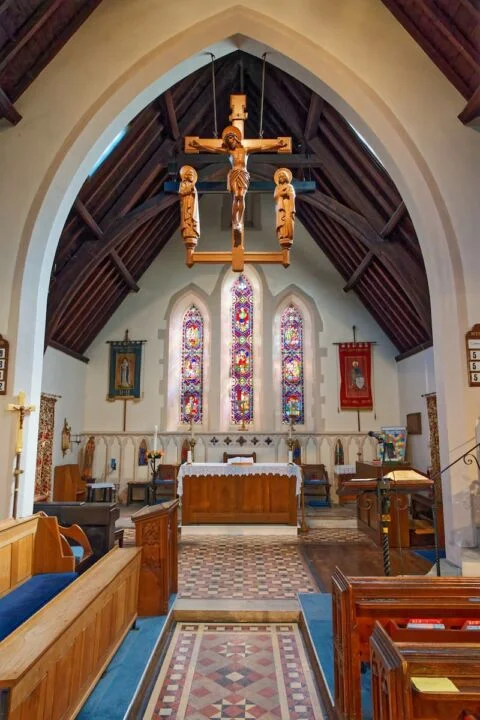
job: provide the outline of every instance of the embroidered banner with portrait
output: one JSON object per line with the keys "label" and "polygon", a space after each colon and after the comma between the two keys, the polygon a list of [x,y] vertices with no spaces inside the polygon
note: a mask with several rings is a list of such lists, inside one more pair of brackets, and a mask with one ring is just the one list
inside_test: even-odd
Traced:
{"label": "embroidered banner with portrait", "polygon": [[131,399],[140,399],[141,395],[141,378],[142,348],[145,341],[133,341],[129,339],[121,341],[109,341],[110,349],[109,388],[107,399],[110,400],[122,399],[126,400]]}
{"label": "embroidered banner with portrait", "polygon": [[366,342],[348,342],[339,344],[340,394],[340,410],[373,410],[373,395],[371,378],[372,374],[372,343]]}

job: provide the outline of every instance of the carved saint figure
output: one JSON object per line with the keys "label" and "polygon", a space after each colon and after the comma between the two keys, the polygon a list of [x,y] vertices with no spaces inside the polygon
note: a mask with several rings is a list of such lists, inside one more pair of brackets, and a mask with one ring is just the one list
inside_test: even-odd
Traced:
{"label": "carved saint figure", "polygon": [[295,212],[295,191],[292,182],[292,174],[290,170],[286,168],[279,168],[274,175],[274,179],[276,186],[274,193],[274,197],[276,204],[276,227],[277,237],[282,249],[290,249],[293,243]]}
{"label": "carved saint figure", "polygon": [[195,249],[200,235],[200,226],[198,200],[198,196],[196,188],[196,184],[198,177],[196,170],[192,166],[185,165],[180,170],[181,181],[179,185],[179,189],[181,214],[181,231],[183,240],[187,249]]}
{"label": "carved saint figure", "polygon": [[233,238],[235,246],[241,245],[242,241],[244,223],[245,199],[250,180],[250,176],[247,170],[248,155],[253,152],[272,152],[288,147],[288,141],[281,139],[277,142],[268,141],[251,147],[244,143],[240,129],[234,126],[227,126],[222,133],[222,145],[218,146],[218,140],[204,140],[200,143],[197,139],[192,139],[189,145],[196,150],[220,154],[228,154],[232,168],[228,174],[227,183],[228,190],[233,194],[232,215]]}
{"label": "carved saint figure", "polygon": [[94,459],[95,447],[95,436],[90,436],[87,442],[84,451],[83,477],[87,478],[91,478]]}

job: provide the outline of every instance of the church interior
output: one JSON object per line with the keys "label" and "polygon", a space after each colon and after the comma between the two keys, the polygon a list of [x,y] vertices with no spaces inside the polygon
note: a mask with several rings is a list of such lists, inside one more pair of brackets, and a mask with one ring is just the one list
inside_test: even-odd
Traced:
{"label": "church interior", "polygon": [[480,720],[480,321],[478,317],[480,144],[480,0],[298,0],[219,2],[122,0],[0,0],[0,468],[0,717],[10,720],[123,720],[167,718],[182,720]]}

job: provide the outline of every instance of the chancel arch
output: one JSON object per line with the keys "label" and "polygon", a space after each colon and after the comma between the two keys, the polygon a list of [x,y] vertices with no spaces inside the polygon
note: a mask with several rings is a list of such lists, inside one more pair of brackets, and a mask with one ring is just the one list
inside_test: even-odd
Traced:
{"label": "chancel arch", "polygon": [[[22,99],[22,114],[30,119],[17,131],[2,134],[4,183],[0,194],[5,235],[18,240],[4,257],[1,282],[6,300],[2,305],[2,319],[13,341],[16,364],[12,393],[24,389],[32,403],[39,400],[46,301],[51,265],[59,234],[76,194],[98,154],[138,110],[196,64],[208,61],[195,55],[216,42],[217,58],[229,50],[232,32],[254,38],[264,52],[265,43],[279,53],[271,59],[318,90],[321,86],[328,100],[354,122],[381,157],[401,191],[421,240],[429,280],[432,303],[440,423],[445,465],[450,457],[448,449],[460,446],[470,436],[476,413],[475,403],[464,382],[464,329],[475,313],[478,260],[475,256],[474,233],[478,209],[470,200],[475,187],[476,149],[466,129],[454,123],[462,102],[457,93],[447,87],[438,73],[380,4],[348,2],[339,14],[330,12],[331,4],[325,0],[289,18],[289,24],[278,22],[278,3],[265,2],[260,13],[246,6],[214,2],[207,10],[192,2],[191,8],[170,8],[175,18],[173,25],[162,23],[161,8],[135,4],[135,23],[140,23],[137,42],[131,36],[133,6],[123,5],[113,33],[110,10],[100,10],[95,23],[87,23],[77,41],[68,45]],[[21,512],[29,513],[32,504],[38,422],[34,415],[25,432],[26,463]],[[470,509],[457,506],[451,527],[466,527]],[[86,48],[92,67],[104,67],[105,73],[91,73],[90,83],[84,84]],[[449,497],[467,488],[469,477],[458,476],[454,490],[445,484]],[[10,464],[6,442],[1,457],[5,477],[9,476]],[[411,111],[419,94],[426,99],[421,116]],[[374,42],[381,62],[372,63],[368,50]],[[372,18],[367,28],[360,20],[367,6]],[[396,60],[400,53],[404,61],[400,70]],[[289,58],[279,55],[288,48]],[[5,484],[5,500],[11,485]],[[443,142],[448,135],[456,142]]]}

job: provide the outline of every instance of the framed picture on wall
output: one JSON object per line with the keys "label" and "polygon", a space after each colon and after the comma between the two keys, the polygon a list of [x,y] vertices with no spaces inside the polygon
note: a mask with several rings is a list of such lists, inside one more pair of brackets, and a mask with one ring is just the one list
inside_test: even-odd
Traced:
{"label": "framed picture on wall", "polygon": [[422,419],[421,412],[417,412],[415,413],[410,413],[406,415],[406,425],[407,433],[411,435],[422,435]]}
{"label": "framed picture on wall", "polygon": [[[383,459],[388,462],[405,462],[406,451],[407,429],[403,426],[395,426],[393,427],[381,427],[381,433],[384,437],[384,441],[378,443],[377,452],[377,457],[380,461]],[[384,458],[382,457],[385,451]]]}

